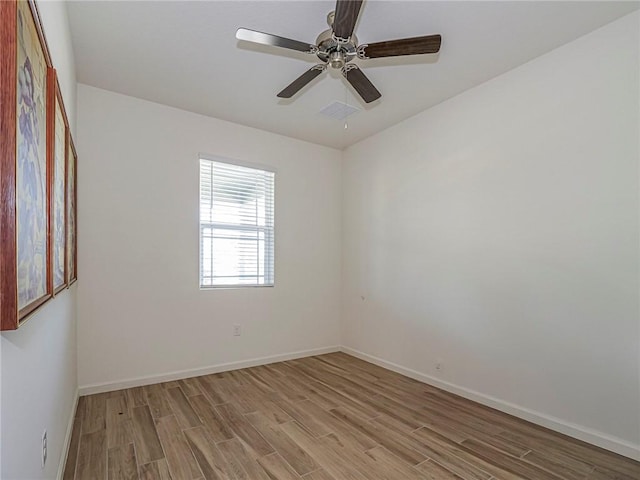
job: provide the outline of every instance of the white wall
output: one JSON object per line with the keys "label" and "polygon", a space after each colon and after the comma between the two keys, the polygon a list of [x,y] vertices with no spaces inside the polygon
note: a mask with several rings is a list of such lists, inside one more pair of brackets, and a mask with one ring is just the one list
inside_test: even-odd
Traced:
{"label": "white wall", "polygon": [[[353,349],[449,383],[448,388],[494,397],[486,401],[630,455],[640,456],[639,237],[639,14],[634,13],[378,134],[346,150],[343,177],[343,343]],[[438,358],[445,363],[441,373],[434,368]]]}
{"label": "white wall", "polygon": [[[201,368],[262,357],[339,345],[341,222],[341,155],[338,151],[79,84],[79,129],[78,152],[83,161],[79,185],[79,277],[83,279],[78,292],[79,382],[82,387]],[[276,287],[270,288],[198,290],[198,198],[199,152],[276,167]],[[242,324],[242,337],[232,337],[232,324]]]}
{"label": "white wall", "polygon": [[[0,471],[0,477],[4,480],[24,479],[28,480],[56,478],[60,463],[64,458],[63,449],[71,416],[75,405],[77,388],[76,353],[76,285],[64,290],[42,308],[16,332],[3,332],[0,339],[1,359],[1,451],[2,465]],[[57,70],[61,89],[72,130],[75,134],[76,116],[76,85],[74,59],[67,18],[66,6],[59,2],[39,2],[39,8],[53,63]],[[48,434],[48,460],[45,468],[41,469],[41,435],[45,428]]]}

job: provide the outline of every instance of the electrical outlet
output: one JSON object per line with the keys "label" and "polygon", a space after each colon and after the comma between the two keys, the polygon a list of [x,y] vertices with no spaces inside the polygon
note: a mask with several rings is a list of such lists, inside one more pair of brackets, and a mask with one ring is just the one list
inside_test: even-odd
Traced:
{"label": "electrical outlet", "polygon": [[47,457],[47,432],[45,429],[42,435],[42,450],[41,467],[44,469],[46,463]]}
{"label": "electrical outlet", "polygon": [[241,336],[241,327],[239,324],[235,324],[233,327],[233,335],[236,336]]}

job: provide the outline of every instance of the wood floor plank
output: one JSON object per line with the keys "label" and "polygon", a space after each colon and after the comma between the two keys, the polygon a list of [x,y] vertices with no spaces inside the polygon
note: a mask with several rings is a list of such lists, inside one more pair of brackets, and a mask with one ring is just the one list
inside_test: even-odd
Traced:
{"label": "wood floor plank", "polygon": [[343,421],[383,446],[406,462],[411,465],[416,465],[424,461],[427,457],[415,448],[417,443],[413,438],[401,434],[383,425],[370,422],[363,418],[358,416],[355,412],[350,411],[343,407],[331,410],[331,413]]}
{"label": "wood floor plank", "polygon": [[582,480],[594,471],[594,466],[588,464],[558,452],[542,454],[534,451],[531,451],[523,456],[523,460],[550,471],[556,472],[558,475],[567,480]]}
{"label": "wood floor plank", "polygon": [[209,382],[213,390],[222,400],[222,404],[228,403],[237,404],[237,408],[244,411],[248,405],[245,404],[243,399],[237,390],[243,387],[236,386],[230,378],[217,375],[209,378]]}
{"label": "wood floor plank", "polygon": [[258,462],[271,480],[300,480],[300,476],[296,472],[277,452],[260,458]]}
{"label": "wood floor plank", "polygon": [[214,406],[222,404],[227,403],[227,399],[219,389],[213,383],[210,378],[212,376],[203,376],[197,378],[197,380],[203,393]]}
{"label": "wood floor plank", "polygon": [[262,393],[251,384],[243,384],[234,387],[230,381],[227,385],[227,391],[225,392],[225,396],[230,399],[228,403],[233,404],[236,409],[242,414],[251,413],[257,411],[261,399],[264,398]]}
{"label": "wood floor plank", "polygon": [[424,476],[410,465],[391,453],[386,448],[379,446],[365,452],[365,454],[372,458],[375,462],[377,470],[382,473],[391,480],[398,478],[402,478],[404,480],[424,480]]}
{"label": "wood floor plank", "polygon": [[156,429],[166,457],[167,462],[171,475],[174,479],[187,480],[202,478],[202,473],[186,440],[175,416],[166,416],[156,420]]}
{"label": "wood floor plank", "polygon": [[417,470],[428,480],[464,480],[463,478],[448,470],[444,467],[436,462],[430,459],[429,459],[413,468]]}
{"label": "wood floor plank", "polygon": [[312,472],[301,477],[304,480],[336,480],[324,470],[319,470]]}
{"label": "wood floor plank", "polygon": [[323,395],[328,401],[332,400],[338,402],[340,406],[344,406],[350,408],[359,412],[363,415],[369,418],[374,418],[380,413],[368,405],[352,398],[341,391],[339,385],[327,385],[320,382],[313,383],[313,385],[319,395]]}
{"label": "wood floor plank", "polygon": [[120,422],[107,423],[107,444],[108,448],[112,448],[116,446],[119,446],[134,442],[133,427],[134,429],[132,420],[127,418],[119,421]]}
{"label": "wood floor plank", "polygon": [[75,414],[75,418],[80,418],[86,415],[86,401],[88,397],[89,396],[80,396],[78,399],[78,403]]}
{"label": "wood floor plank", "polygon": [[317,463],[332,476],[340,480],[371,480],[367,472],[360,472],[353,464],[350,457],[351,452],[347,451],[337,452],[321,441],[317,438],[312,436],[309,432],[296,422],[294,421],[279,426],[291,439],[312,456]]}
{"label": "wood floor plank", "polygon": [[167,398],[166,389],[159,384],[145,386],[144,389],[152,417],[156,419],[173,414],[173,411]]}
{"label": "wood floor plank", "polygon": [[275,450],[260,434],[237,410],[233,405],[218,405],[216,409],[227,424],[237,437],[243,441],[255,454],[254,456],[259,457],[273,453]]}
{"label": "wood floor plank", "polygon": [[[349,449],[361,452],[368,450],[378,445],[377,441],[346,422],[342,421],[334,415],[320,407],[310,400],[306,400],[300,403],[306,412],[319,423],[326,426],[327,430],[338,435],[342,442],[347,444]],[[366,417],[359,417],[362,422],[367,422]],[[355,415],[359,415],[358,411]]]}
{"label": "wood floor plank", "polygon": [[297,377],[290,377],[288,382],[295,384],[299,390],[303,391],[306,397],[314,402],[326,410],[340,406],[341,404],[335,397],[335,395],[327,395],[326,391],[324,392],[318,389],[318,382],[314,381],[310,382],[304,379],[301,379]]}
{"label": "wood floor plank", "polygon": [[178,387],[174,388],[166,389],[171,408],[181,428],[186,429],[202,425],[202,422],[187,399],[181,388]]}
{"label": "wood floor plank", "polygon": [[367,404],[379,414],[387,417],[399,424],[403,424],[406,431],[409,432],[421,427],[428,421],[425,415],[419,414],[412,410],[404,407],[401,408],[397,405],[391,405],[388,399],[381,395],[375,395],[366,400]]}
{"label": "wood floor plank", "polygon": [[533,450],[542,454],[555,452],[564,454],[590,464],[603,471],[608,470],[633,479],[640,478],[640,463],[621,456],[550,431],[541,429],[541,427],[529,428],[525,423],[511,430],[500,433],[499,436],[508,440],[512,439],[518,442],[531,445]]}
{"label": "wood floor plank", "polygon": [[278,400],[276,399],[277,395],[271,395],[267,397],[260,398],[256,403],[256,411],[261,413],[274,422],[279,424],[288,422],[293,420],[293,418],[278,406]]}
{"label": "wood floor plank", "polygon": [[106,421],[107,443],[107,448],[127,445],[133,442],[133,426],[129,412],[127,401],[124,394],[120,394],[107,399],[106,404]]}
{"label": "wood floor plank", "polygon": [[283,399],[277,405],[313,435],[319,437],[333,432],[326,424],[324,424],[320,421],[305,408],[313,404],[310,400],[306,400],[295,403],[295,404]]}
{"label": "wood floor plank", "polygon": [[138,480],[139,476],[138,471],[133,443],[125,445],[121,445],[108,449],[108,480]]}
{"label": "wood floor plank", "polygon": [[471,429],[466,429],[458,424],[453,424],[447,421],[442,421],[437,419],[426,425],[426,427],[446,437],[451,437],[451,431],[459,432],[463,432],[461,436],[466,437],[456,441],[460,443],[465,440],[473,438],[482,442],[496,449],[516,457],[521,457],[531,451],[530,447],[518,442],[509,442],[505,441],[499,437],[489,435],[479,434]]}
{"label": "wood floor plank", "polygon": [[139,480],[173,480],[169,471],[168,466],[165,459],[164,459],[146,464],[139,467]]}
{"label": "wood floor plank", "polygon": [[457,457],[499,478],[511,479],[526,478],[533,478],[541,480],[559,480],[559,476],[540,468],[521,459],[512,456],[474,439],[465,440],[459,446],[444,437],[428,429],[424,428],[413,433],[418,437],[428,446],[448,451]]}
{"label": "wood floor plank", "polygon": [[183,431],[187,442],[203,474],[205,480],[234,480],[235,476],[228,464],[228,463],[214,443],[213,439],[209,435],[205,427],[197,427]]}
{"label": "wood floor plank", "polygon": [[79,480],[106,480],[107,470],[106,430],[102,429],[94,432],[85,434],[81,436],[79,452],[75,478]]}
{"label": "wood floor plank", "polygon": [[117,394],[112,395],[106,399],[106,412],[107,420],[112,419],[119,419],[130,418],[130,412],[128,407],[128,403],[124,392],[117,392]]}
{"label": "wood floor plank", "polygon": [[[359,472],[366,472],[367,477],[371,480],[394,480],[398,477],[398,473],[388,469],[373,457],[363,452],[351,451],[347,450],[346,445],[341,441],[340,437],[334,434],[330,434],[319,439],[319,443],[325,445],[337,455],[349,462],[351,466]],[[404,463],[408,466],[403,460],[399,462]]]}
{"label": "wood floor plank", "polygon": [[308,366],[312,369],[318,372],[322,372],[329,375],[333,375],[339,378],[344,378],[349,372],[341,367],[337,367],[331,364],[324,361],[318,356],[311,357],[307,357],[298,359],[299,362]]}
{"label": "wood floor plank", "polygon": [[[534,478],[537,480],[561,480],[561,477],[522,460],[511,456],[493,448],[474,439],[462,441],[462,446],[466,448],[466,452],[471,452],[475,457],[483,460],[489,464],[498,468],[503,471],[511,472],[515,477]],[[492,468],[486,470],[497,476],[496,471]]]}
{"label": "wood floor plank", "polygon": [[269,383],[269,382],[262,379],[257,368],[251,368],[246,370],[248,377],[249,382],[263,394],[273,393],[275,391]]}
{"label": "wood floor plank", "polygon": [[332,369],[334,373],[336,373],[339,375],[353,375],[353,370],[340,364],[340,362],[333,360],[334,356],[331,354],[323,354],[308,358],[324,364],[327,365],[327,368]]}
{"label": "wood floor plank", "polygon": [[232,370],[227,372],[227,377],[232,385],[239,387],[244,387],[248,386],[251,382],[249,379],[245,369],[238,369]]}
{"label": "wood floor plank", "polygon": [[86,397],[83,406],[82,433],[84,434],[106,429],[106,410],[107,394],[97,394]]}
{"label": "wood floor plank", "polygon": [[265,439],[293,468],[298,475],[303,475],[321,468],[313,459],[313,458],[279,428],[279,424],[274,424],[260,412],[254,412],[245,416],[248,420]]}
{"label": "wood floor plank", "polygon": [[129,409],[131,414],[134,408],[142,406],[147,405],[147,400],[145,392],[143,387],[135,387],[124,390],[124,391]]}
{"label": "wood floor plank", "polygon": [[238,387],[229,395],[232,399],[231,403],[243,414],[252,413],[259,410],[260,404],[263,400],[265,398],[259,390],[255,389],[251,384],[247,386]]}
{"label": "wood floor plank", "polygon": [[[429,437],[423,438],[426,429],[422,428],[411,434],[421,440],[422,446],[420,451],[443,467],[447,470],[456,474],[466,480],[487,480],[493,476],[484,469],[484,462],[477,462],[472,458],[468,457],[466,458],[459,456],[460,450],[449,446],[442,442],[433,442]],[[507,476],[513,478],[512,474]],[[499,476],[496,478],[503,478]]]}
{"label": "wood floor plank", "polygon": [[303,372],[318,383],[317,389],[326,395],[339,401],[341,405],[349,407],[359,411],[365,415],[373,418],[377,413],[366,404],[358,400],[357,396],[350,395],[349,392],[353,393],[353,390],[349,390],[354,384],[347,379],[341,378],[334,374],[326,372],[314,370],[307,365],[302,360],[295,363]]}
{"label": "wood floor plank", "polygon": [[502,432],[502,427],[480,417],[467,413],[466,409],[456,407],[451,405],[445,400],[434,401],[434,397],[429,397],[427,394],[422,406],[422,410],[429,418],[440,415],[450,421],[464,422],[469,427],[486,435],[496,435]]}
{"label": "wood floor plank", "polygon": [[193,397],[190,397],[189,402],[207,430],[214,442],[218,442],[234,438],[234,434],[228,425],[204,395],[197,395]]}
{"label": "wood floor plank", "polygon": [[297,385],[290,383],[286,377],[279,378],[274,376],[268,382],[274,389],[278,391],[281,396],[290,401],[293,402],[306,399],[307,398],[303,391],[297,387]]}
{"label": "wood floor plank", "polygon": [[261,371],[265,371],[270,373],[275,376],[281,378],[287,377],[293,370],[288,366],[286,362],[279,362],[277,363],[273,363],[264,365]]}
{"label": "wood floor plank", "polygon": [[133,409],[132,413],[133,435],[137,458],[140,464],[146,464],[164,458],[164,453],[148,406],[141,406]]}
{"label": "wood floor plank", "polygon": [[186,379],[182,379],[178,381],[178,383],[184,394],[188,397],[199,395],[203,393],[196,378],[188,378]]}
{"label": "wood floor plank", "polygon": [[228,464],[229,470],[235,479],[240,480],[249,480],[249,477],[240,460],[235,457],[233,443],[236,442],[242,446],[240,441],[236,438],[218,443],[216,446],[223,455]]}
{"label": "wood floor plank", "polygon": [[266,473],[258,463],[253,456],[244,446],[242,442],[237,438],[218,443],[217,445],[229,463],[231,470],[236,476],[237,480],[270,480]]}
{"label": "wood floor plank", "polygon": [[640,477],[635,476],[631,476],[624,474],[606,468],[596,467],[594,471],[586,478],[589,480],[636,480]]}
{"label": "wood floor plank", "polygon": [[74,423],[67,457],[64,469],[63,480],[73,480],[75,477],[76,468],[78,456],[78,451],[80,443],[82,417],[75,416]]}
{"label": "wood floor plank", "polygon": [[[456,423],[455,425],[440,419],[433,418],[424,422],[423,427],[435,432],[447,438],[456,443],[460,443],[465,440],[474,437],[466,428],[460,428]],[[390,419],[385,415],[382,416],[375,419],[377,423],[388,424],[392,428],[395,424],[397,429],[402,426],[402,423],[397,424],[395,419]],[[513,449],[518,452],[518,456],[529,451],[528,449],[520,450],[513,447],[509,450],[510,453]],[[484,440],[491,437],[482,436],[481,438]]]}

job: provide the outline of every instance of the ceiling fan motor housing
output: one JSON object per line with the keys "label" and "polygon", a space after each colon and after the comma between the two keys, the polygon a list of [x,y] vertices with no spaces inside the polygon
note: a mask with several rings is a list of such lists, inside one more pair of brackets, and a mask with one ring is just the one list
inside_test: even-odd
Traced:
{"label": "ceiling fan motor housing", "polygon": [[318,48],[317,55],[320,60],[327,63],[333,68],[340,69],[348,62],[357,56],[357,37],[353,34],[347,43],[337,42],[333,35],[333,30],[329,29],[321,33],[316,40],[316,44]]}

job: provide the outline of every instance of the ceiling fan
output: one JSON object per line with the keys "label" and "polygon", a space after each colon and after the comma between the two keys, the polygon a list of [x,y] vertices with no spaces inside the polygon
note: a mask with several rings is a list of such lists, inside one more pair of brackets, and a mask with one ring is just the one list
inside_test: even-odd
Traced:
{"label": "ceiling fan", "polygon": [[355,63],[349,63],[355,58],[364,59],[410,55],[438,53],[442,41],[440,35],[431,35],[378,42],[369,44],[358,44],[358,39],[353,33],[363,0],[337,0],[335,11],[328,14],[327,19],[330,28],[319,35],[315,45],[249,29],[239,28],[236,33],[237,39],[265,45],[279,47],[315,55],[323,62],[312,67],[276,95],[281,98],[291,98],[306,85],[326,70],[328,66],[341,70],[342,74],[367,104],[380,98],[381,94]]}

